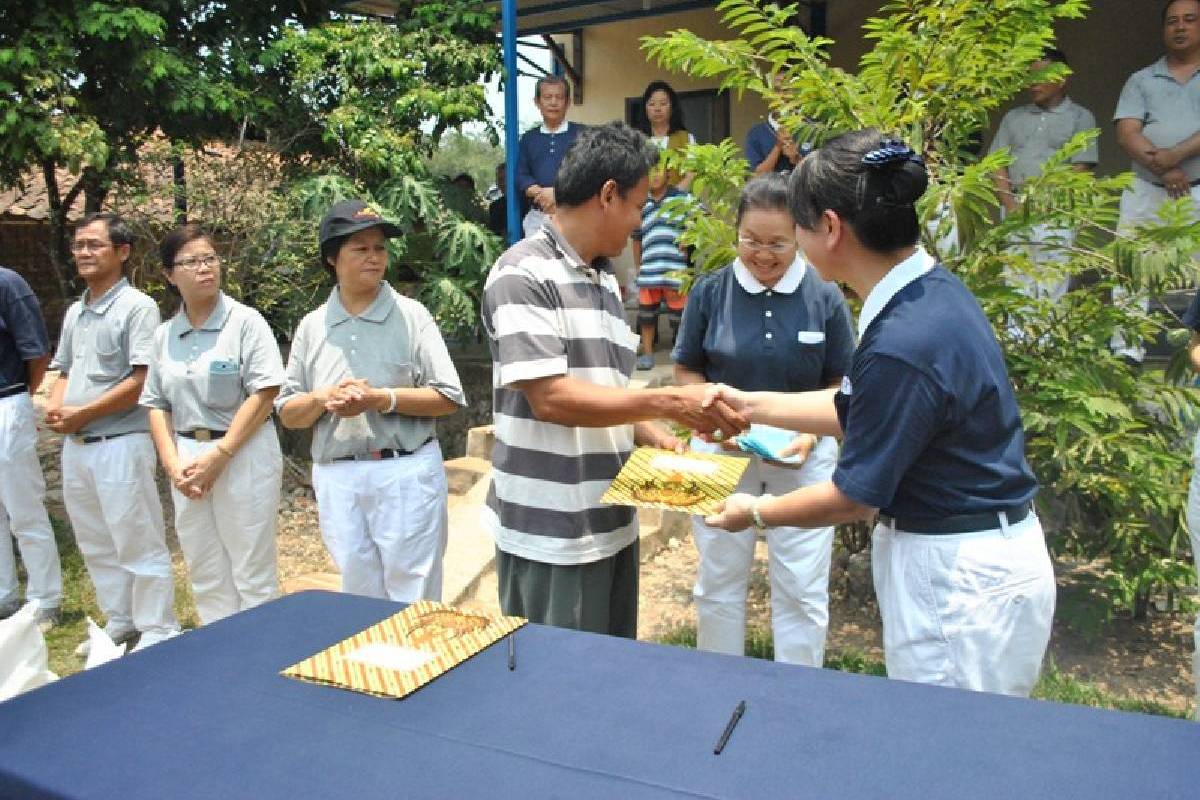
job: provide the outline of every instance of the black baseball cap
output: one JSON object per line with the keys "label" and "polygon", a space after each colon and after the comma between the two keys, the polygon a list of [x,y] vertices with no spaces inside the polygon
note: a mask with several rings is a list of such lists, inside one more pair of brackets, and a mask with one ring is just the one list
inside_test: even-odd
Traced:
{"label": "black baseball cap", "polygon": [[327,241],[339,237],[347,236],[372,227],[379,227],[387,238],[400,237],[403,233],[399,226],[387,220],[374,208],[361,200],[354,199],[339,202],[330,207],[320,222],[319,233],[319,245],[323,246]]}

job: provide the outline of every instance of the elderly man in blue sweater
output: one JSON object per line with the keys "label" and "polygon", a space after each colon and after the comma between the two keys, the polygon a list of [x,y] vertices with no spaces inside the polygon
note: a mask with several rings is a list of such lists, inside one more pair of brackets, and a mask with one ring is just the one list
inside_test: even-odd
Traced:
{"label": "elderly man in blue sweater", "polygon": [[518,194],[530,207],[522,222],[525,236],[535,235],[541,228],[546,216],[555,213],[554,183],[557,172],[566,152],[573,143],[583,126],[565,120],[571,102],[566,78],[551,75],[538,79],[535,88],[535,103],[543,119],[541,126],[525,132],[520,140],[518,156],[516,186]]}

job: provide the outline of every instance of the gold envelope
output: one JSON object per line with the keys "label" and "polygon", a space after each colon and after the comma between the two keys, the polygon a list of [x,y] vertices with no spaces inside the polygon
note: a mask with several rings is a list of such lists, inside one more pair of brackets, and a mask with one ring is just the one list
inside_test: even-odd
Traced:
{"label": "gold envelope", "polygon": [[282,671],[282,675],[306,681],[344,688],[380,697],[403,698],[525,624],[525,618],[468,613],[438,602],[422,600],[356,634]]}
{"label": "gold envelope", "polygon": [[[715,513],[719,504],[732,494],[749,462],[748,458],[696,452],[680,454],[656,448],[643,447],[635,449],[601,498],[604,503],[686,511],[691,514],[704,515]],[[683,476],[688,482],[690,493],[697,499],[682,504],[658,501],[637,495],[651,481],[667,484],[673,476]]]}

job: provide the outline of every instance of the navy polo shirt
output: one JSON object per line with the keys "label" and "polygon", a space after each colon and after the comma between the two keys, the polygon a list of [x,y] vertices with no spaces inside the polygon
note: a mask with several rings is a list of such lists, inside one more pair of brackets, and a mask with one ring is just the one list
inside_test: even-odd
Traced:
{"label": "navy polo shirt", "polygon": [[23,278],[12,270],[0,266],[0,389],[17,384],[26,384],[28,380],[27,361],[50,354],[50,344],[47,330],[36,296]]}
{"label": "navy polo shirt", "polygon": [[841,491],[859,503],[881,509],[886,515],[918,521],[1007,509],[1033,499],[1038,485],[1025,459],[1022,423],[1001,351],[991,327],[976,300],[960,280],[919,249],[915,255],[893,268],[865,300],[860,326],[860,341],[841,391],[834,396],[845,439],[833,481]]}
{"label": "navy polo shirt", "polygon": [[824,388],[847,373],[854,347],[854,336],[844,298],[835,284],[826,282],[798,256],[789,269],[771,290],[760,284],[739,260],[705,277],[690,290],[672,357],[677,364],[703,374],[707,380],[727,384],[746,391],[768,390],[794,392]]}
{"label": "navy polo shirt", "polygon": [[[752,171],[762,163],[776,144],[777,136],[774,129],[769,122],[763,121],[754,125],[747,134],[746,145],[746,155]],[[789,158],[781,153],[776,163],[775,172],[787,172],[792,170],[795,166]]]}
{"label": "navy polo shirt", "polygon": [[584,126],[568,122],[556,132],[551,133],[543,125],[532,129],[523,134],[519,142],[516,187],[518,196],[523,198],[530,186],[553,187],[559,167],[567,151],[574,143]]}
{"label": "navy polo shirt", "polygon": [[1193,297],[1192,301],[1182,318],[1183,325],[1193,331],[1200,332],[1200,290]]}

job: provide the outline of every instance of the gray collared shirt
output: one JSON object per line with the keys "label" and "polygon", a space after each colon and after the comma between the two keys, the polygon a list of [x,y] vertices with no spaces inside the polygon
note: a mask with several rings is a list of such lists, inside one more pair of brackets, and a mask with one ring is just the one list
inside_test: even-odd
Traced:
{"label": "gray collared shirt", "polygon": [[[1195,73],[1186,83],[1181,84],[1170,74],[1165,56],[1154,63],[1132,74],[1123,88],[1113,117],[1114,121],[1127,118],[1137,119],[1143,122],[1142,134],[1156,147],[1171,147],[1200,130],[1200,72]],[[1200,179],[1200,154],[1182,161],[1179,165],[1193,181]],[[1140,163],[1133,161],[1132,168],[1137,177],[1161,185],[1161,179]]]}
{"label": "gray collared shirt", "polygon": [[[384,282],[374,302],[356,317],[345,311],[336,286],[324,305],[306,315],[297,328],[288,359],[285,385],[275,403],[278,410],[292,398],[333,384],[350,377],[366,379],[372,387],[404,388],[429,387],[460,406],[467,404],[459,378],[434,319],[421,303],[401,295]],[[369,412],[345,419],[325,412],[317,421],[312,442],[312,458],[316,463],[382,449],[415,450],[435,433],[434,418]]]}
{"label": "gray collared shirt", "polygon": [[[67,380],[64,406],[81,406],[93,401],[119,384],[132,373],[133,366],[148,366],[153,358],[153,337],[161,319],[157,307],[151,298],[131,286],[126,278],[122,278],[102,296],[90,302],[87,292],[69,308],[63,322],[62,334],[51,368],[59,370]],[[127,410],[96,419],[78,431],[84,435],[106,435],[148,431],[147,411],[138,405]]]}
{"label": "gray collared shirt", "polygon": [[176,431],[189,431],[197,429],[228,430],[238,409],[247,397],[265,388],[283,386],[285,378],[282,360],[268,324],[259,312],[230,298],[222,292],[208,319],[197,328],[192,327],[183,308],[157,329],[154,339],[154,356],[139,402],[142,406],[169,411]]}
{"label": "gray collared shirt", "polygon": [[[1097,127],[1095,117],[1089,110],[1075,103],[1068,97],[1053,109],[1044,109],[1032,103],[1015,108],[1006,113],[989,148],[989,153],[1007,146],[1014,161],[1008,168],[1009,176],[1014,188],[1019,188],[1030,178],[1039,174],[1044,164],[1075,134]],[[1098,162],[1098,146],[1094,139],[1090,146],[1072,157],[1071,163],[1094,164]]]}

